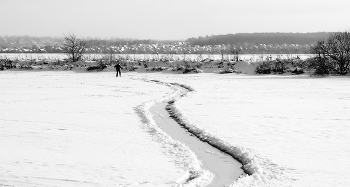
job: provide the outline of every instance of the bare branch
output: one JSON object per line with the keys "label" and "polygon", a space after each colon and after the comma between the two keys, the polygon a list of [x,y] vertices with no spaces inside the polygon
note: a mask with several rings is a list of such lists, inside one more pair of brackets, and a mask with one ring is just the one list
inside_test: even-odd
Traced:
{"label": "bare branch", "polygon": [[76,34],[68,33],[69,34],[64,36],[64,41],[62,45],[65,52],[68,57],[68,59],[74,62],[81,60],[85,52],[86,48],[86,44],[84,40],[77,38]]}

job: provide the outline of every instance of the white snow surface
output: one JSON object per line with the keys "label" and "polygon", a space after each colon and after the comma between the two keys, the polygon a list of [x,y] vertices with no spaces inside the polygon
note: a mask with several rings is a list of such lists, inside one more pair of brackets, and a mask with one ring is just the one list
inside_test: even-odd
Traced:
{"label": "white snow surface", "polygon": [[[171,101],[178,100],[180,95],[180,88],[164,82],[141,79],[146,82],[153,82],[162,85],[170,87],[175,91],[165,97],[156,100],[147,102],[139,106],[137,110],[143,120],[145,128],[152,136],[158,142],[162,143],[166,149],[170,156],[174,158],[179,167],[186,169],[188,171],[180,178],[176,182],[176,186],[187,187],[202,187],[206,186],[211,183],[214,177],[214,174],[207,170],[201,168],[201,162],[197,158],[195,154],[184,144],[179,141],[174,140],[168,135],[158,127],[152,117],[152,115],[149,110],[152,106],[158,103]],[[188,179],[192,179],[188,181]]]}
{"label": "white snow surface", "polygon": [[[255,152],[253,150],[249,149],[223,141],[221,138],[194,124],[186,115],[181,112],[180,108],[177,104],[179,98],[176,98],[174,104],[169,106],[168,109],[170,109],[175,117],[180,121],[179,123],[183,126],[190,132],[196,135],[201,140],[210,144],[211,145],[224,151],[242,163],[246,175],[241,176],[238,180],[231,184],[226,184],[229,186],[247,186],[258,185],[260,186],[278,182],[279,185],[288,184],[290,183],[290,179],[283,175],[283,168],[277,167],[277,165],[273,163],[269,160],[260,156]],[[192,87],[187,85],[175,83],[179,87],[184,88],[190,92],[194,92],[196,90]],[[190,95],[192,93],[187,93],[186,96]]]}
{"label": "white snow surface", "polygon": [[[171,99],[178,95],[179,89],[167,83],[175,82],[186,85],[195,90],[185,97],[178,98],[172,109],[183,120],[184,124],[201,135],[205,139],[232,154],[242,162],[246,170],[253,175],[243,176],[230,186],[318,186],[322,187],[335,186],[350,186],[347,172],[350,167],[350,149],[348,145],[350,128],[350,78],[342,77],[317,78],[301,76],[259,76],[204,74],[180,75],[127,73],[121,78],[115,78],[113,73],[37,72],[33,73],[17,72],[2,72],[0,82],[0,148],[0,185],[25,186],[198,186],[204,186],[212,180],[213,174],[200,168],[201,164],[193,153],[183,144],[173,140],[156,126],[148,110],[153,104]],[[176,180],[191,175],[197,178],[186,184],[177,184]],[[150,80],[161,80],[158,83]]]}
{"label": "white snow surface", "polygon": [[194,167],[193,171],[197,171],[206,174],[210,173],[201,170],[199,161],[182,145],[178,145],[178,150],[174,149],[172,154],[165,154],[168,145],[153,140],[159,136],[153,136],[149,128],[144,128],[144,121],[137,112],[138,108],[147,107],[143,103],[157,100],[175,92],[172,88],[140,80],[132,79],[133,75],[125,75],[121,78],[116,78],[114,73],[85,73],[61,72],[23,72],[3,71],[0,76],[0,186],[38,187],[65,186],[93,186],[154,187],[175,186],[178,179],[191,170],[171,155],[183,155],[188,157],[188,167]]}
{"label": "white snow surface", "polygon": [[331,77],[321,78],[305,76],[258,76],[203,74],[181,75],[170,75],[154,74],[147,77],[164,81],[181,83],[191,87],[196,91],[179,100],[175,105],[180,114],[187,124],[215,143],[219,143],[226,150],[236,150],[235,154],[241,155],[238,150],[242,148],[243,157],[249,161],[248,169],[253,174],[242,178],[229,186],[300,186],[304,187],[311,186],[325,187],[334,186],[350,186],[350,180],[347,175],[350,164],[350,138],[348,134],[350,130],[350,79],[346,77]]}

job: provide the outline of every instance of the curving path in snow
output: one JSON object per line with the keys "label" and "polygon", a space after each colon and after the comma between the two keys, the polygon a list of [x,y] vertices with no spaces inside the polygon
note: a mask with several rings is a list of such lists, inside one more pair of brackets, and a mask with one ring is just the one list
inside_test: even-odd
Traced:
{"label": "curving path in snow", "polygon": [[[182,97],[186,96],[186,94],[192,90],[184,85],[174,83],[168,84],[153,80],[152,81],[154,82],[167,85],[178,91],[176,95],[171,98],[162,101],[154,105],[149,109],[156,123],[160,129],[170,136],[171,138],[184,144],[192,151],[193,151],[202,164],[201,167],[205,170],[207,170],[213,173],[210,184],[205,186],[219,187],[234,183],[238,178],[244,174],[244,171],[241,169],[242,165],[230,155],[214,147],[209,143],[198,137],[198,134],[192,132],[183,125],[181,119],[176,115],[176,111],[173,109],[173,105],[176,100]],[[184,186],[190,186],[191,181],[197,178],[206,178],[190,171],[177,181]]]}

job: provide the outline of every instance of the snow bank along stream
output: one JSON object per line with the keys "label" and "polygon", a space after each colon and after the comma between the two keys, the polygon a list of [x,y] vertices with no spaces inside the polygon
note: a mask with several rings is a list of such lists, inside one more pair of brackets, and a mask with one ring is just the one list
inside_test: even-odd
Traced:
{"label": "snow bank along stream", "polygon": [[176,82],[188,85],[196,90],[174,103],[179,110],[191,123],[225,141],[234,146],[237,145],[247,150],[254,162],[253,166],[259,166],[261,170],[260,174],[254,174],[241,180],[240,186],[260,186],[280,187],[290,186],[301,187],[316,186],[320,187],[339,186],[350,186],[350,181],[347,175],[350,164],[350,148],[348,144],[350,137],[348,133],[350,129],[350,90],[348,77],[327,77],[323,78],[304,76],[280,76],[276,75],[264,76],[230,75],[204,74],[180,75],[148,74],[143,77],[170,82]]}
{"label": "snow bank along stream", "polygon": [[[233,156],[243,164],[246,174],[228,186],[268,186],[272,187],[299,186],[305,187],[312,186],[326,187],[331,186],[350,186],[350,181],[347,175],[350,161],[349,132],[350,95],[349,84],[350,79],[343,77],[316,78],[291,76],[258,76],[205,74],[191,75],[175,75],[127,73],[117,80],[114,73],[89,73],[77,74],[70,72],[2,72],[0,82],[0,148],[0,185],[25,187],[30,186],[46,187],[51,186],[120,186],[161,187],[194,185],[205,186],[215,179],[213,173],[202,165],[199,158],[184,144],[163,133],[152,118],[152,107],[167,103],[170,99],[182,95],[179,86],[169,84],[175,82],[188,85],[195,89],[168,107],[171,115],[190,131]],[[153,79],[162,80],[164,83],[154,84]],[[189,178],[194,178],[188,183],[182,183]]]}
{"label": "snow bank along stream", "polygon": [[[155,131],[157,132],[152,134],[161,142],[166,142],[166,144],[171,145],[173,148],[182,147],[179,152],[175,149],[174,151],[177,159],[181,166],[189,171],[191,180],[184,184],[184,186],[206,186],[212,182],[215,177],[211,172],[201,168],[200,162],[191,150],[189,150],[187,146],[169,137],[160,129],[157,126],[153,120],[149,111],[151,107],[157,103],[167,102],[169,103],[166,108],[176,122],[193,135],[203,142],[205,142],[223,152],[231,156],[237,160],[243,165],[242,168],[246,174],[240,176],[236,181],[232,182],[229,186],[249,186],[263,183],[268,184],[271,179],[278,178],[284,178],[288,180],[285,176],[281,175],[283,171],[269,160],[260,156],[252,150],[226,142],[216,136],[192,123],[188,118],[183,115],[181,111],[177,108],[176,103],[177,100],[187,94],[181,94],[181,89],[177,89],[175,88],[180,87],[189,91],[190,92],[194,92],[195,90],[189,86],[177,83],[167,83],[156,80],[150,80],[144,79],[144,81],[151,82],[156,82],[176,89],[173,94],[169,96],[156,101],[148,102],[140,106],[138,110],[141,115],[145,120],[150,131]],[[263,164],[265,163],[271,163],[269,164]]]}
{"label": "snow bank along stream", "polygon": [[[240,169],[242,165],[234,159],[229,155],[212,146],[206,142],[199,139],[195,135],[190,132],[182,125],[177,123],[178,119],[173,115],[174,113],[171,108],[175,101],[184,96],[186,96],[189,90],[177,84],[171,83],[169,84],[176,89],[180,89],[182,91],[181,95],[180,95],[175,98],[171,98],[168,102],[164,102],[157,104],[151,108],[151,111],[154,116],[153,117],[160,128],[174,139],[179,141],[183,143],[191,149],[202,163],[202,167],[207,170],[208,170],[214,174],[214,177],[212,181],[208,186],[218,187],[228,185],[226,184],[232,183],[240,177],[243,173],[242,169]],[[187,177],[192,180],[196,177],[191,175]],[[165,84],[161,82],[155,81],[160,84]]]}

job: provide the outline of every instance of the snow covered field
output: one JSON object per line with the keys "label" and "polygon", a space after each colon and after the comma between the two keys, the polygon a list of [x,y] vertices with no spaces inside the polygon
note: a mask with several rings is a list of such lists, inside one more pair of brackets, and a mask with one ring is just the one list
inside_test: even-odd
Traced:
{"label": "snow covered field", "polygon": [[[305,187],[314,186],[320,187],[339,186],[350,186],[350,180],[347,175],[350,167],[350,134],[350,79],[346,77],[320,78],[289,76],[259,76],[199,74],[197,75],[183,75],[179,76],[153,75],[152,78],[170,82],[174,81],[191,86],[196,92],[185,98],[181,99],[177,105],[182,112],[196,125],[230,143],[252,149],[257,155],[255,159],[259,162],[266,175],[271,174],[276,178],[270,180],[256,179],[261,187],[264,183],[268,186],[301,186]],[[280,176],[273,171],[268,170],[282,171]]]}
{"label": "snow covered field", "polygon": [[337,186],[350,186],[350,179],[346,177],[350,165],[350,135],[350,95],[349,78],[336,77],[330,78],[317,78],[290,76],[261,76],[202,74],[185,75],[125,73],[122,78],[115,78],[112,72],[97,73],[47,72],[25,72],[5,71],[0,73],[0,186],[142,186],[172,186],[185,172],[164,149],[164,145],[154,140],[147,130],[143,128],[143,123],[135,108],[148,101],[155,100],[174,93],[170,87],[155,83],[142,81],[142,78],[181,83],[192,87],[196,91],[179,100],[176,105],[186,117],[199,127],[234,146],[249,148],[250,155],[260,173],[246,180],[242,180],[240,184],[248,186],[318,186],[322,187]]}
{"label": "snow covered field", "polygon": [[170,186],[185,173],[184,169],[179,169],[171,158],[163,153],[162,145],[154,141],[144,128],[141,119],[135,111],[135,108],[144,102],[162,97],[173,90],[169,88],[159,85],[122,77],[117,80],[114,73],[84,73],[78,74],[71,72],[11,72],[5,71],[0,73],[0,186],[38,187],[59,186],[117,186],[130,187],[134,186],[149,187],[160,186],[158,187]]}

